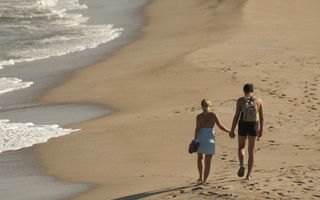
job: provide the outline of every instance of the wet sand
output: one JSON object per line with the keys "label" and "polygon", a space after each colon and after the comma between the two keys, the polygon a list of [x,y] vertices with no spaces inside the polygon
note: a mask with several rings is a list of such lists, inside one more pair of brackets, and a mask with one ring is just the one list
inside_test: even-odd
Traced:
{"label": "wet sand", "polygon": [[[83,129],[80,133],[52,139],[48,143],[35,146],[39,157],[46,168],[46,173],[68,181],[91,183],[97,185],[94,189],[73,199],[190,199],[233,199],[319,199],[320,124],[319,119],[320,44],[319,11],[320,4],[317,0],[299,1],[229,1],[155,0],[143,10],[148,23],[141,31],[141,38],[117,51],[109,58],[102,62],[77,71],[61,85],[46,93],[40,100],[52,103],[77,103],[90,102],[109,106],[117,111],[112,115],[92,121],[76,124],[67,127]],[[236,176],[238,167],[236,140],[230,140],[226,134],[216,128],[216,154],[212,162],[212,170],[208,186],[198,186],[194,184],[197,177],[196,156],[187,154],[187,147],[194,134],[195,118],[200,111],[200,102],[203,97],[213,101],[213,109],[229,127],[234,113],[236,98],[242,95],[242,85],[247,82],[253,82],[256,87],[256,95],[264,99],[266,120],[264,135],[257,145],[254,181],[244,181]]]}

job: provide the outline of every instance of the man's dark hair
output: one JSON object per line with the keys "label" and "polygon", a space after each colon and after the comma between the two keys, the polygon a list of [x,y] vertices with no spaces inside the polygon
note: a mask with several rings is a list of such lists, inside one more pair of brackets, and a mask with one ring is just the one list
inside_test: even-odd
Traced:
{"label": "man's dark hair", "polygon": [[244,93],[248,94],[249,93],[253,92],[254,91],[253,84],[248,83],[244,85],[243,89]]}

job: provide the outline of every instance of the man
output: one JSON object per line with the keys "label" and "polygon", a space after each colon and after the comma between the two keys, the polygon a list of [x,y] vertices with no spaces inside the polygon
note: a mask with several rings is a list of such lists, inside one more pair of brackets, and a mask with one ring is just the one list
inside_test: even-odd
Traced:
{"label": "man", "polygon": [[[236,111],[233,121],[232,128],[231,127],[230,137],[235,137],[234,131],[236,126],[239,120],[238,133],[238,153],[240,165],[238,172],[238,177],[243,177],[245,172],[244,161],[243,163],[245,152],[245,146],[246,140],[248,137],[248,152],[249,156],[248,163],[248,171],[246,177],[247,181],[252,179],[251,175],[254,162],[255,143],[257,139],[259,140],[263,133],[263,121],[264,123],[263,114],[263,108],[262,99],[254,97],[254,89],[252,84],[245,84],[243,88],[244,93],[244,97],[241,97],[237,100]],[[260,127],[258,131],[258,126]]]}

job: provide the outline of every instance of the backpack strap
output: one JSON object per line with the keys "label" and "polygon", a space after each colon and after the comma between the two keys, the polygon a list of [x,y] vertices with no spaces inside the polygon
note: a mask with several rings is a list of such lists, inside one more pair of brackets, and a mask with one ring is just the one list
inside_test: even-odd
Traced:
{"label": "backpack strap", "polygon": [[255,104],[256,97],[255,96],[251,98],[248,98],[244,96],[243,98],[246,102],[250,101],[248,102],[254,102]]}

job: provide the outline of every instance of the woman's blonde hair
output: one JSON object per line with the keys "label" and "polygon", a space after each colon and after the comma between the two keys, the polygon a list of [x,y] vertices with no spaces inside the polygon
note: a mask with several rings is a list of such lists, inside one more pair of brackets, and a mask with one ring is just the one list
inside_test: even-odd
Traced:
{"label": "woman's blonde hair", "polygon": [[203,99],[201,102],[201,106],[204,107],[209,107],[211,105],[211,101],[207,100],[208,99]]}

